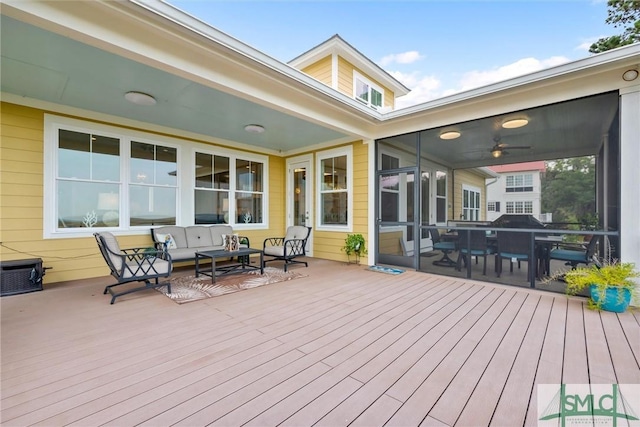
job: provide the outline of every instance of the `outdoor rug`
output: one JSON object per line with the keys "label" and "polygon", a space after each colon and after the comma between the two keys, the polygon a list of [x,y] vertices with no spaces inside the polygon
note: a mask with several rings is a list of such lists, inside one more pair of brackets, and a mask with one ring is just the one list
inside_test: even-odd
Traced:
{"label": "outdoor rug", "polygon": [[394,268],[379,266],[375,265],[367,268],[367,270],[384,273],[388,274],[397,275],[403,273],[405,270]]}
{"label": "outdoor rug", "polygon": [[167,293],[167,287],[163,286],[156,289],[178,304],[186,303],[223,295],[267,285],[291,280],[302,277],[307,277],[304,274],[293,271],[285,272],[281,269],[273,267],[265,267],[263,276],[258,270],[253,270],[237,274],[232,274],[225,276],[217,277],[216,283],[212,283],[211,277],[201,275],[197,278],[193,275],[178,277],[171,279],[172,294]]}

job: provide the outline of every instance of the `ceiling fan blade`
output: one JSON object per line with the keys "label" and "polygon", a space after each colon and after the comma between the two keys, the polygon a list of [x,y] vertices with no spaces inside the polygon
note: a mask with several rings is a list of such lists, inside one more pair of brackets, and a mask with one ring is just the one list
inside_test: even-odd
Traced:
{"label": "ceiling fan blade", "polygon": [[531,147],[529,146],[508,146],[508,149],[531,149]]}

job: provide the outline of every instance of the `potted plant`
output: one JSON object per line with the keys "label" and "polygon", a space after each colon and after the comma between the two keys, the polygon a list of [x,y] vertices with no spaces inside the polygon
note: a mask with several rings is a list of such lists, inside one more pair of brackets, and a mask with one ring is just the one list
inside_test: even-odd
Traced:
{"label": "potted plant", "polygon": [[589,289],[590,293],[589,308],[617,312],[624,312],[628,307],[632,297],[638,298],[638,291],[636,283],[630,279],[640,277],[640,273],[633,263],[624,263],[613,261],[599,265],[594,264],[584,267],[579,267],[563,273],[566,284],[566,294],[575,295],[584,290]]}
{"label": "potted plant", "polygon": [[365,240],[362,234],[358,233],[353,234],[348,234],[345,240],[345,244],[341,249],[346,253],[350,261],[351,255],[355,255],[355,263],[359,265],[360,256],[367,253],[365,245]]}

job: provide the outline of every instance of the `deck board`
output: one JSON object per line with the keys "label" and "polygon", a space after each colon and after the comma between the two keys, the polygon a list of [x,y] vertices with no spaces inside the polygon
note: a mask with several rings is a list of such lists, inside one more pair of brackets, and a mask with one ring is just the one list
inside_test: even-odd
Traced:
{"label": "deck board", "polygon": [[[312,259],[308,268],[294,268],[307,277],[179,306],[154,290],[128,295],[112,305],[102,291],[109,278],[46,286],[42,292],[0,298],[1,333],[0,420],[3,426],[50,425],[191,425],[390,425],[536,425],[537,413],[536,385],[540,384],[603,382],[640,383],[640,324],[636,313],[600,313],[586,310],[584,300],[546,292],[409,271],[395,276],[368,271],[362,266]],[[188,269],[174,274],[189,274]]]}

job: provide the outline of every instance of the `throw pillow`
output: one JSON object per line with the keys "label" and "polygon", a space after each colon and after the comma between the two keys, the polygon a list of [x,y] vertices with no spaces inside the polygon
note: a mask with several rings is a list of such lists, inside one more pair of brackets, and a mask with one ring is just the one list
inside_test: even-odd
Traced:
{"label": "throw pillow", "polygon": [[239,250],[239,235],[237,234],[225,234],[227,235],[223,235],[224,247],[225,251],[235,251]]}
{"label": "throw pillow", "polygon": [[176,243],[171,234],[156,234],[156,237],[159,243],[164,243],[166,248],[169,249],[177,249],[177,247]]}

